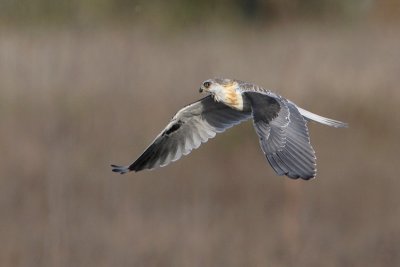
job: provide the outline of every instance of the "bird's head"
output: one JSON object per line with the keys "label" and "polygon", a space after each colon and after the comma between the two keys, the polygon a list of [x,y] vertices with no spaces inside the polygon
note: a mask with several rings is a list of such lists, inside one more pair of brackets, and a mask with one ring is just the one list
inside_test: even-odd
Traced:
{"label": "bird's head", "polygon": [[215,97],[217,101],[224,99],[226,95],[231,93],[237,89],[238,87],[238,83],[231,79],[215,78],[213,79],[209,79],[203,82],[200,87],[199,91],[200,93],[204,92],[209,93]]}
{"label": "bird's head", "polygon": [[239,84],[236,80],[219,78],[214,79],[209,79],[203,82],[199,90],[200,93],[204,92],[209,93],[213,96],[216,101],[221,102],[230,106],[237,109],[242,109],[242,99],[239,88]]}

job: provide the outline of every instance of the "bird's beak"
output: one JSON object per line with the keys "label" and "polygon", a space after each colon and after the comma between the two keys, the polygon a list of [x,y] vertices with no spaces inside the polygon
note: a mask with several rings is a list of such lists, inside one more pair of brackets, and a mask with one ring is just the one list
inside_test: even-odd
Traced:
{"label": "bird's beak", "polygon": [[203,88],[201,86],[199,89],[199,93],[202,93],[203,92]]}

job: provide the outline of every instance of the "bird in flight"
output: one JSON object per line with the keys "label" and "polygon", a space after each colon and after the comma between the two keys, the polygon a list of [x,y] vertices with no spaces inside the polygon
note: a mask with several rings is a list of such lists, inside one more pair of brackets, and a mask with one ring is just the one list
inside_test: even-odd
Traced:
{"label": "bird in flight", "polygon": [[205,97],[179,110],[168,124],[136,161],[128,166],[122,166],[112,165],[112,171],[123,174],[132,171],[138,172],[142,170],[165,166],[191,152],[209,139],[231,127],[252,118],[254,127],[259,139],[261,148],[269,163],[278,175],[285,175],[294,179],[300,178],[307,180],[316,177],[316,159],[315,152],[311,145],[307,125],[307,121],[314,121],[326,125],[338,128],[348,127],[346,123],[320,116],[303,109],[292,102],[278,95],[255,84],[232,79],[215,78],[204,81],[198,90],[209,94]]}

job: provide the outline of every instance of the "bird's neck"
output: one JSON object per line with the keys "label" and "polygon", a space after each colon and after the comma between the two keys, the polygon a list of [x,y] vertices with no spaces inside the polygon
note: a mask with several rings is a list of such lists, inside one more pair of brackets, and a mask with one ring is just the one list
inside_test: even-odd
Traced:
{"label": "bird's neck", "polygon": [[220,90],[214,94],[214,99],[219,102],[221,102],[230,107],[237,110],[243,110],[243,97],[240,91],[236,89],[238,87],[234,85],[230,85],[232,86],[226,86],[221,90]]}

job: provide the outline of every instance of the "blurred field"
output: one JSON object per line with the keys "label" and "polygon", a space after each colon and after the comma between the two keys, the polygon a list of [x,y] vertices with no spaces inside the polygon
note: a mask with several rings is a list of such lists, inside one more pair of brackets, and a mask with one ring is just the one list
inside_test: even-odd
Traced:
{"label": "blurred field", "polygon": [[[38,29],[0,30],[0,148],[2,152],[0,187],[0,266],[396,266],[400,265],[400,183],[398,175],[399,136],[400,28],[360,27],[345,28],[287,25],[261,30],[238,29],[234,30],[193,29],[176,34],[154,34],[144,27],[119,29],[111,27],[96,30]],[[305,108],[322,115],[349,122],[350,129],[336,129],[310,124],[312,141],[318,157],[318,179],[306,182],[276,176],[263,157],[251,123],[246,123],[218,136],[179,161],[162,169],[121,176],[111,173],[109,163],[128,164],[137,157],[180,107],[199,98],[197,89],[201,81],[214,76],[230,77],[254,82],[276,91]]]}

